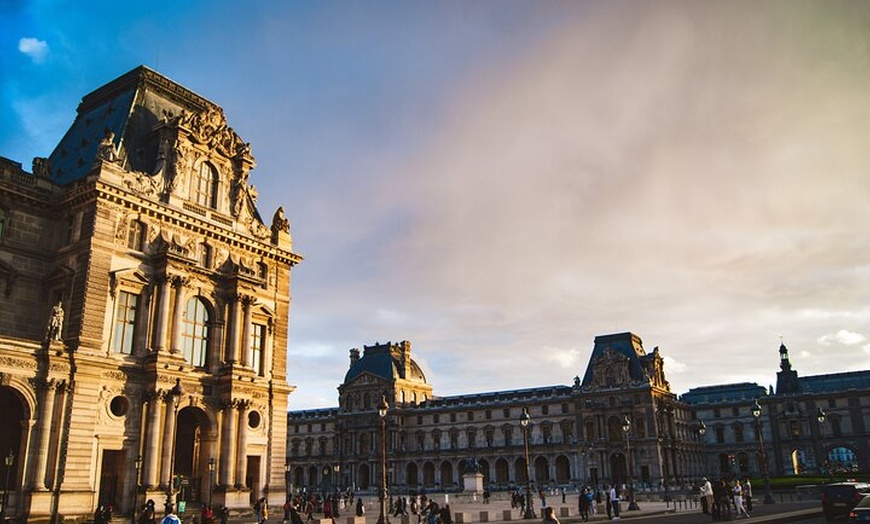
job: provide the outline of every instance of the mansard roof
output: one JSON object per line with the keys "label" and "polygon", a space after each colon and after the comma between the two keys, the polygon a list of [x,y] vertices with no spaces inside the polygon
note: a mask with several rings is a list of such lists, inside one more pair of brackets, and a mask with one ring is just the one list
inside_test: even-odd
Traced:
{"label": "mansard roof", "polygon": [[[420,367],[410,356],[410,344],[406,342],[395,344],[388,342],[383,344],[376,344],[372,346],[364,346],[364,353],[362,357],[352,363],[344,379],[344,384],[348,384],[359,376],[367,373],[388,381],[403,380],[425,384],[427,380]],[[406,357],[409,365],[406,371],[403,361]]]}
{"label": "mansard roof", "polygon": [[152,135],[155,127],[163,120],[185,113],[200,113],[206,110],[220,112],[220,107],[168,78],[144,66],[140,66],[86,95],[78,106],[76,119],[50,156],[50,175],[55,184],[66,185],[82,178],[88,173],[97,155],[100,141],[110,131],[114,136],[114,142],[126,169],[150,173],[158,153],[159,145]]}
{"label": "mansard roof", "polygon": [[798,378],[799,388],[800,393],[814,393],[837,392],[847,391],[851,389],[858,390],[870,389],[870,371],[856,371],[831,374],[809,376]]}
{"label": "mansard roof", "polygon": [[737,383],[711,386],[707,386],[692,388],[687,392],[680,396],[680,399],[687,404],[715,404],[727,402],[744,401],[752,400],[767,396],[768,392],[766,388],[755,383],[743,382],[745,383]]}
{"label": "mansard roof", "polygon": [[[603,384],[612,378],[616,378],[618,382],[623,377],[611,377],[596,376],[596,372],[604,372],[608,370],[614,370],[614,367],[602,366],[595,365],[598,360],[603,362],[614,359],[619,359],[627,362],[628,377],[624,377],[631,382],[648,382],[649,378],[644,368],[644,363],[649,357],[644,350],[640,337],[630,332],[619,333],[599,336],[595,338],[593,350],[582,383],[583,389]],[[620,370],[625,369],[621,364],[615,367]]]}
{"label": "mansard roof", "polygon": [[534,400],[566,400],[571,397],[573,390],[570,386],[555,385],[541,387],[461,395],[440,397],[434,397],[422,403],[419,407],[435,407],[442,408],[447,407],[478,406],[490,405],[494,407],[502,407],[507,403]]}

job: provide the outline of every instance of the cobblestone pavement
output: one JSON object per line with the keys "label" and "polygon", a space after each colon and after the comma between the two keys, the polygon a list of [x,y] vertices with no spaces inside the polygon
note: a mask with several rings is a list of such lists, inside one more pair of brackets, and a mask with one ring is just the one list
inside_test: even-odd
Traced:
{"label": "cobblestone pavement", "polygon": [[[455,524],[490,522],[495,523],[515,522],[521,524],[528,521],[524,520],[519,509],[511,509],[508,498],[494,497],[490,504],[485,504],[478,498],[452,494],[429,494],[440,505],[449,503]],[[664,522],[680,524],[706,524],[712,521],[709,515],[703,515],[693,502],[666,503],[662,501],[638,501],[639,510],[627,511],[627,501],[621,504],[621,520],[642,520],[646,522]],[[788,501],[769,505],[755,503],[750,522],[783,522],[805,518],[821,512],[819,501]],[[365,517],[354,520],[352,508],[342,509],[334,524],[376,524],[378,517],[378,502],[376,497],[362,497],[366,507]],[[563,505],[559,496],[550,499],[549,505],[553,507],[556,515],[563,524],[573,524],[582,522],[577,509],[577,494],[569,495]],[[390,524],[418,524],[416,515],[400,516],[389,516]],[[270,511],[268,524],[280,524],[284,513],[277,507]],[[229,521],[234,524],[254,524],[253,515],[241,515]],[[538,522],[542,519],[540,501],[536,499],[534,508],[536,517],[532,522]],[[590,517],[590,521],[607,521],[606,513],[602,511]],[[333,524],[331,519],[323,519],[317,514],[311,524]],[[191,522],[193,518],[187,515],[184,522]]]}

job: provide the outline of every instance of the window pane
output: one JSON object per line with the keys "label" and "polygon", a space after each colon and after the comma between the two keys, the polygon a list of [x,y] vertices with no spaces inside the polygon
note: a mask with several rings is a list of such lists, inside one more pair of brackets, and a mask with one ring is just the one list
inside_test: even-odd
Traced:
{"label": "window pane", "polygon": [[208,312],[203,302],[199,298],[195,297],[188,300],[183,320],[184,326],[182,337],[182,350],[184,358],[193,365],[200,367],[206,366],[207,360],[209,337],[209,321]]}
{"label": "window pane", "polygon": [[251,334],[251,358],[250,362],[256,374],[262,376],[264,373],[264,355],[265,331],[265,326],[260,324],[253,324]]}
{"label": "window pane", "polygon": [[112,346],[112,351],[118,353],[131,354],[133,349],[135,329],[136,325],[136,312],[138,299],[138,295],[132,294],[121,290],[116,301],[115,317],[113,329]]}

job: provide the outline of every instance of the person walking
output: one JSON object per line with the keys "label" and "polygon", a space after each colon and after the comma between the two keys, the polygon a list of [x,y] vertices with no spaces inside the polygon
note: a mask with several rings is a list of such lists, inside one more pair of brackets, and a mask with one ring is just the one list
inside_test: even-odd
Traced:
{"label": "person walking", "polygon": [[175,515],[173,505],[166,505],[166,513],[165,517],[161,520],[161,524],[181,524],[181,521],[178,516]]}
{"label": "person walking", "polygon": [[753,511],[752,498],[752,486],[748,476],[744,478],[742,487],[743,491],[743,496],[746,509],[750,512]]}
{"label": "person walking", "polygon": [[612,505],[613,516],[613,520],[617,520],[620,519],[619,495],[615,484],[612,484],[610,491],[610,501]]}
{"label": "person walking", "polygon": [[589,518],[589,510],[591,503],[591,499],[589,496],[590,494],[586,488],[584,487],[581,491],[578,498],[579,509],[579,513],[584,522],[588,522]]}
{"label": "person walking", "polygon": [[750,515],[745,508],[743,502],[743,494],[741,484],[739,480],[735,478],[733,485],[733,500],[736,510],[736,514],[738,518],[742,517],[746,518],[750,518]]}
{"label": "person walking", "polygon": [[710,514],[713,495],[713,489],[711,484],[706,477],[702,477],[699,489],[699,498],[701,503],[702,513],[706,515]]}
{"label": "person walking", "polygon": [[543,524],[561,524],[557,517],[555,516],[553,507],[544,507],[544,516],[542,520]]}

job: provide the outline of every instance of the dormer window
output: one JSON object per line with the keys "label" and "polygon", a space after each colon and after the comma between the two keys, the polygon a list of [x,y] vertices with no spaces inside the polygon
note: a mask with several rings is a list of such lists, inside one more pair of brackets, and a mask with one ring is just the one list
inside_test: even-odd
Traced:
{"label": "dormer window", "polygon": [[201,162],[198,170],[192,180],[191,195],[191,199],[198,205],[212,209],[216,209],[218,176],[216,168],[207,162]]}

